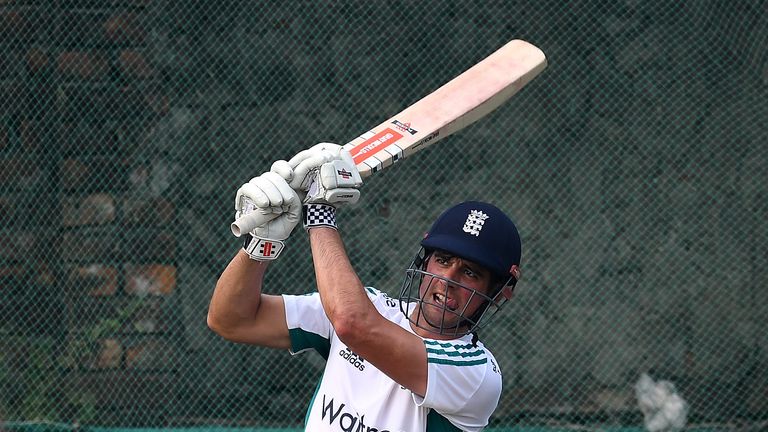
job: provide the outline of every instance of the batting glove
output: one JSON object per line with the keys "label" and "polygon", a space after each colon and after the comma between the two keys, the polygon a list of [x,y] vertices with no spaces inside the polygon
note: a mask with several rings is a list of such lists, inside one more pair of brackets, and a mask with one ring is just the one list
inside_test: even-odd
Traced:
{"label": "batting glove", "polygon": [[279,256],[285,246],[283,240],[287,239],[299,221],[302,203],[298,195],[281,176],[273,172],[267,172],[241,186],[237,193],[235,201],[235,220],[252,212],[259,212],[273,218],[244,236],[244,243],[243,248],[250,258],[256,260],[274,260]]}
{"label": "batting glove", "polygon": [[358,189],[362,184],[362,180],[350,154],[339,145],[328,143],[321,143],[297,154],[287,162],[279,161],[274,164],[272,169],[286,179],[293,188],[302,191],[306,191],[305,203],[323,204],[337,206],[348,203],[354,204],[359,200],[360,194]]}
{"label": "batting glove", "polygon": [[[336,229],[336,209],[334,205],[314,202],[306,202],[303,206],[302,210],[303,218],[303,227],[307,230],[313,227],[322,226]],[[271,170],[279,175],[287,181],[293,180],[293,169],[287,161],[281,160],[275,162],[272,166]],[[313,194],[319,194],[319,188],[316,181],[312,181],[309,186]],[[307,197],[307,193],[300,189],[296,191],[303,202]],[[334,162],[329,162],[321,166],[321,171],[324,166]]]}

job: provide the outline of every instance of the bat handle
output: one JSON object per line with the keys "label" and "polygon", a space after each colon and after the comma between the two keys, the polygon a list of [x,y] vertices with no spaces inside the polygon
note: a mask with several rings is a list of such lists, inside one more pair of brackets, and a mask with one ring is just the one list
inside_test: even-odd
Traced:
{"label": "bat handle", "polygon": [[277,213],[262,213],[258,211],[254,211],[239,218],[231,224],[230,228],[233,234],[237,237],[239,237],[245,233],[247,233],[279,216]]}

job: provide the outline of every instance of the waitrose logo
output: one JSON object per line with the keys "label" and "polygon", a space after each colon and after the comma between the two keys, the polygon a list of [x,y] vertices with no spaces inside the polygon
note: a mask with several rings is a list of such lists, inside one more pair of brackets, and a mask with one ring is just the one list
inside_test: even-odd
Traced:
{"label": "waitrose logo", "polygon": [[360,415],[356,413],[352,413],[345,409],[346,404],[342,403],[336,405],[333,398],[327,399],[324,393],[322,401],[321,418],[332,426],[337,425],[341,431],[348,432],[391,432],[386,429],[379,429],[365,424],[365,414]]}

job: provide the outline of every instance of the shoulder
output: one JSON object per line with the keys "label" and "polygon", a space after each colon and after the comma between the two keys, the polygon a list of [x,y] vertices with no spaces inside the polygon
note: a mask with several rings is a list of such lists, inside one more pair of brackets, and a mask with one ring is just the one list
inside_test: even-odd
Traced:
{"label": "shoulder", "polygon": [[424,343],[426,347],[428,363],[451,365],[459,367],[465,367],[483,365],[491,363],[495,364],[495,359],[488,349],[482,343],[473,344],[469,341],[464,339],[446,341],[430,339],[424,339]]}

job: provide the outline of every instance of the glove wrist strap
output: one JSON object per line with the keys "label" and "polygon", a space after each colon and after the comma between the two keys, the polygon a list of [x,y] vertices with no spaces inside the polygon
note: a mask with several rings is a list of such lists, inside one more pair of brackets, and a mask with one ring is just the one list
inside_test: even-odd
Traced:
{"label": "glove wrist strap", "polygon": [[268,239],[256,237],[250,234],[245,234],[244,236],[243,249],[252,260],[259,261],[268,261],[275,260],[281,253],[284,247],[284,242],[279,240]]}
{"label": "glove wrist strap", "polygon": [[316,227],[329,227],[337,230],[336,219],[336,209],[332,205],[313,203],[304,204],[302,211],[303,215],[303,223],[305,230]]}

